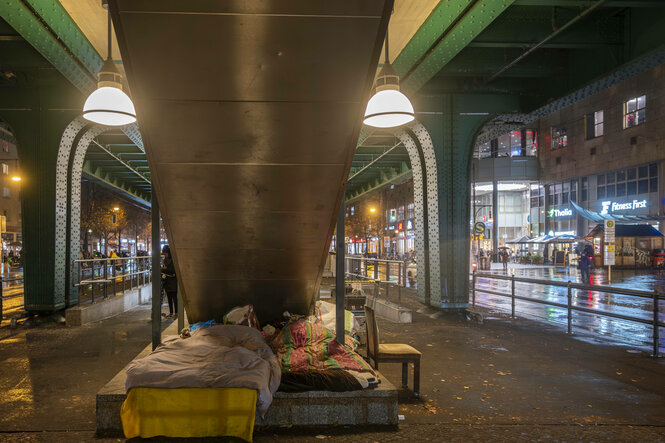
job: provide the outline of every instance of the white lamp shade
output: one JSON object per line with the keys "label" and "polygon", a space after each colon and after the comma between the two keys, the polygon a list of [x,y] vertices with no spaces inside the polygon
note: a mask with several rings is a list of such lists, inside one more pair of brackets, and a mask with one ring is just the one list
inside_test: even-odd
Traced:
{"label": "white lamp shade", "polygon": [[134,106],[131,100],[122,90],[112,87],[101,87],[90,94],[85,103],[83,109],[83,117],[87,120],[103,125],[112,126],[121,126],[133,123],[137,120]]}
{"label": "white lamp shade", "polygon": [[400,126],[415,120],[414,108],[407,97],[399,91],[391,89],[387,89],[377,92],[368,102],[365,114],[364,123],[369,126],[381,128],[388,128]]}

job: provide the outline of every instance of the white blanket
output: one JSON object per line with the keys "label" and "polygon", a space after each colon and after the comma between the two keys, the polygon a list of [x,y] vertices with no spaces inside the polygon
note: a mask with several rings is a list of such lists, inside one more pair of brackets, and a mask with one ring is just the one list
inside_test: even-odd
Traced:
{"label": "white blanket", "polygon": [[277,359],[258,330],[245,326],[218,325],[198,331],[191,338],[169,337],[148,356],[131,362],[127,370],[126,387],[127,391],[135,387],[162,388],[245,388],[254,389],[258,391],[257,408],[261,415],[265,414],[280,383],[281,371]]}

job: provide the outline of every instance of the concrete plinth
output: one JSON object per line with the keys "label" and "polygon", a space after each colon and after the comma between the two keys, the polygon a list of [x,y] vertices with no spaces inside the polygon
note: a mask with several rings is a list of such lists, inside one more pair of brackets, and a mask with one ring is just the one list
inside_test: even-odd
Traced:
{"label": "concrete plinth", "polygon": [[388,301],[379,299],[368,295],[366,298],[366,304],[374,310],[376,315],[396,323],[412,323],[412,311],[409,309]]}
{"label": "concrete plinth", "polygon": [[[376,388],[357,391],[342,392],[316,391],[297,393],[289,393],[277,392],[264,419],[257,415],[255,424],[259,427],[276,427],[285,425],[300,426],[367,425],[381,425],[396,426],[398,422],[398,405],[397,390],[386,378],[379,374],[382,383]],[[126,397],[125,387],[126,373],[126,366],[96,394],[97,434],[101,436],[123,436],[120,416],[120,409]],[[176,335],[177,327],[175,322],[164,331],[164,335]],[[151,352],[150,344],[135,359],[142,358]]]}
{"label": "concrete plinth", "polygon": [[398,410],[397,389],[384,377],[380,375],[381,383],[377,388],[357,391],[342,392],[316,391],[293,393],[276,392],[273,402],[264,419],[257,415],[255,426],[275,427],[284,425],[301,426],[360,425],[381,425],[396,426],[398,422]]}
{"label": "concrete plinth", "polygon": [[117,295],[88,304],[77,306],[67,309],[65,314],[67,326],[77,326],[105,319],[122,313],[142,304],[150,302],[152,297],[152,293],[151,284],[148,284],[126,292],[122,295]]}

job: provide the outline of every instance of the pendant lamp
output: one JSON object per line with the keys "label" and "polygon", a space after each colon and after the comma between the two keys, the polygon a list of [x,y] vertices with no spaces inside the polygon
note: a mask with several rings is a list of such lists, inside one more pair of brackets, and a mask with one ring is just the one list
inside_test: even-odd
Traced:
{"label": "pendant lamp", "polygon": [[389,62],[388,49],[388,33],[386,33],[385,46],[385,58],[384,65],[380,71],[375,82],[375,92],[368,102],[363,123],[369,126],[380,128],[389,128],[401,126],[414,120],[415,118],[414,108],[409,100],[399,89],[399,77]]}
{"label": "pendant lamp", "polygon": [[108,19],[108,53],[107,58],[97,76],[98,81],[96,90],[90,94],[85,103],[83,109],[83,118],[89,121],[99,124],[109,126],[123,126],[136,122],[136,112],[132,101],[122,90],[122,77],[115,65],[112,58],[111,46],[112,42],[111,35],[111,20],[109,12]]}

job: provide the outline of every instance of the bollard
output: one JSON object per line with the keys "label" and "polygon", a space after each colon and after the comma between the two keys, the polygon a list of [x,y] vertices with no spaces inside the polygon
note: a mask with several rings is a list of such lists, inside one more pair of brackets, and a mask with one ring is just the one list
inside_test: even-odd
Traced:
{"label": "bollard", "polygon": [[475,307],[476,297],[476,278],[477,280],[476,274],[476,270],[474,269],[472,276],[472,306]]}
{"label": "bollard", "polygon": [[105,260],[104,263],[104,277],[103,275],[104,281],[104,293],[103,297],[105,300],[108,296],[108,287],[107,283],[108,277],[108,271],[107,260]]}
{"label": "bollard", "polygon": [[567,288],[567,332],[568,334],[572,334],[572,296],[571,283],[572,282],[568,281]]}
{"label": "bollard", "polygon": [[83,279],[83,263],[79,261],[78,266],[78,298],[77,305],[80,305],[81,300],[82,296],[84,293],[84,288],[81,282]]}
{"label": "bollard", "polygon": [[652,357],[657,358],[659,357],[659,327],[658,322],[659,318],[659,296],[657,291],[654,291],[653,296],[653,353]]}
{"label": "bollard", "polygon": [[407,269],[408,265],[407,261],[404,261],[402,268],[402,284],[405,288],[407,285]]}
{"label": "bollard", "polygon": [[511,277],[511,315],[514,320],[515,317],[515,286],[514,273]]}

